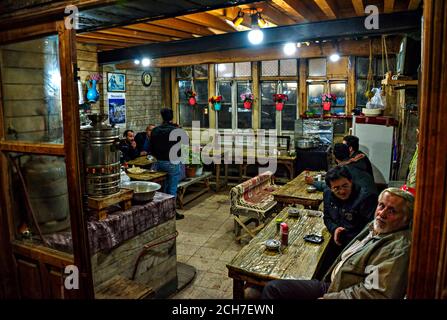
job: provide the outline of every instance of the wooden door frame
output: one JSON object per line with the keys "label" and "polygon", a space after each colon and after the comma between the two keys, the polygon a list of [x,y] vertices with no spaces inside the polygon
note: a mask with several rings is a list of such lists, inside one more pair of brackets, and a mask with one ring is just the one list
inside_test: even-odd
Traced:
{"label": "wooden door frame", "polygon": [[445,71],[447,67],[447,45],[445,39],[447,35],[447,2],[439,0],[425,0],[423,16],[422,68],[420,107],[420,130],[417,172],[416,198],[413,225],[413,233],[409,272],[408,293],[408,298],[447,298],[447,164],[447,141],[446,137],[447,117],[445,102],[447,83],[447,76]]}

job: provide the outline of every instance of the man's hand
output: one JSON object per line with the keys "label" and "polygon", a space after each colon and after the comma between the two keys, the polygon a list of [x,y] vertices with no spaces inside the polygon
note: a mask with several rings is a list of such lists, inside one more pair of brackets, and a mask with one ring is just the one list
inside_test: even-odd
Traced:
{"label": "man's hand", "polygon": [[335,229],[334,236],[334,240],[337,245],[341,246],[343,244],[340,241],[340,237],[341,233],[346,229],[342,227],[339,227]]}

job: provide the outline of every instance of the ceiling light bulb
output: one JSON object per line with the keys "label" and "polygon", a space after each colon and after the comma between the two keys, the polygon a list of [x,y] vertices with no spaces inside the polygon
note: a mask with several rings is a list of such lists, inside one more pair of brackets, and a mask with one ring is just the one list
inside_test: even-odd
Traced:
{"label": "ceiling light bulb", "polygon": [[339,61],[340,57],[341,56],[337,53],[332,54],[330,57],[329,57],[332,62],[336,62]]}
{"label": "ceiling light bulb", "polygon": [[139,59],[135,59],[134,62],[135,65],[139,65],[140,64],[140,60]]}
{"label": "ceiling light bulb", "polygon": [[144,58],[142,61],[142,65],[145,67],[149,66],[151,61],[150,60],[149,58]]}
{"label": "ceiling light bulb", "polygon": [[295,43],[286,43],[283,48],[284,53],[289,56],[294,54],[296,51],[297,46],[296,45]]}
{"label": "ceiling light bulb", "polygon": [[263,40],[263,32],[259,29],[252,29],[248,34],[248,39],[250,42],[251,43],[255,45],[260,44]]}

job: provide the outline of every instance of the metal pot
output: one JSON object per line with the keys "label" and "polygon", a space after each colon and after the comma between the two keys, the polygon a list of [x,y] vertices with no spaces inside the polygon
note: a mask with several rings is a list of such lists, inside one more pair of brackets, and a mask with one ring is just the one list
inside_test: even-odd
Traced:
{"label": "metal pot", "polygon": [[150,201],[154,198],[155,192],[161,188],[161,185],[157,183],[152,182],[140,181],[129,181],[131,182],[127,182],[121,183],[121,187],[130,189],[134,190],[133,199],[137,201],[146,202]]}
{"label": "metal pot", "polygon": [[318,147],[318,143],[316,141],[308,139],[299,139],[297,142],[297,147],[301,149],[308,149]]}

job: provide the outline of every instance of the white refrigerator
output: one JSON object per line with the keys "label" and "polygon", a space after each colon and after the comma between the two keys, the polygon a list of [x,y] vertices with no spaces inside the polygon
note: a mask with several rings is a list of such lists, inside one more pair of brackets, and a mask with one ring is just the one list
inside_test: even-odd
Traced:
{"label": "white refrigerator", "polygon": [[375,183],[380,184],[388,184],[390,180],[393,152],[394,127],[379,124],[357,123],[354,117],[353,122],[352,134],[358,137],[360,146],[359,149],[365,153],[369,158],[372,165]]}

